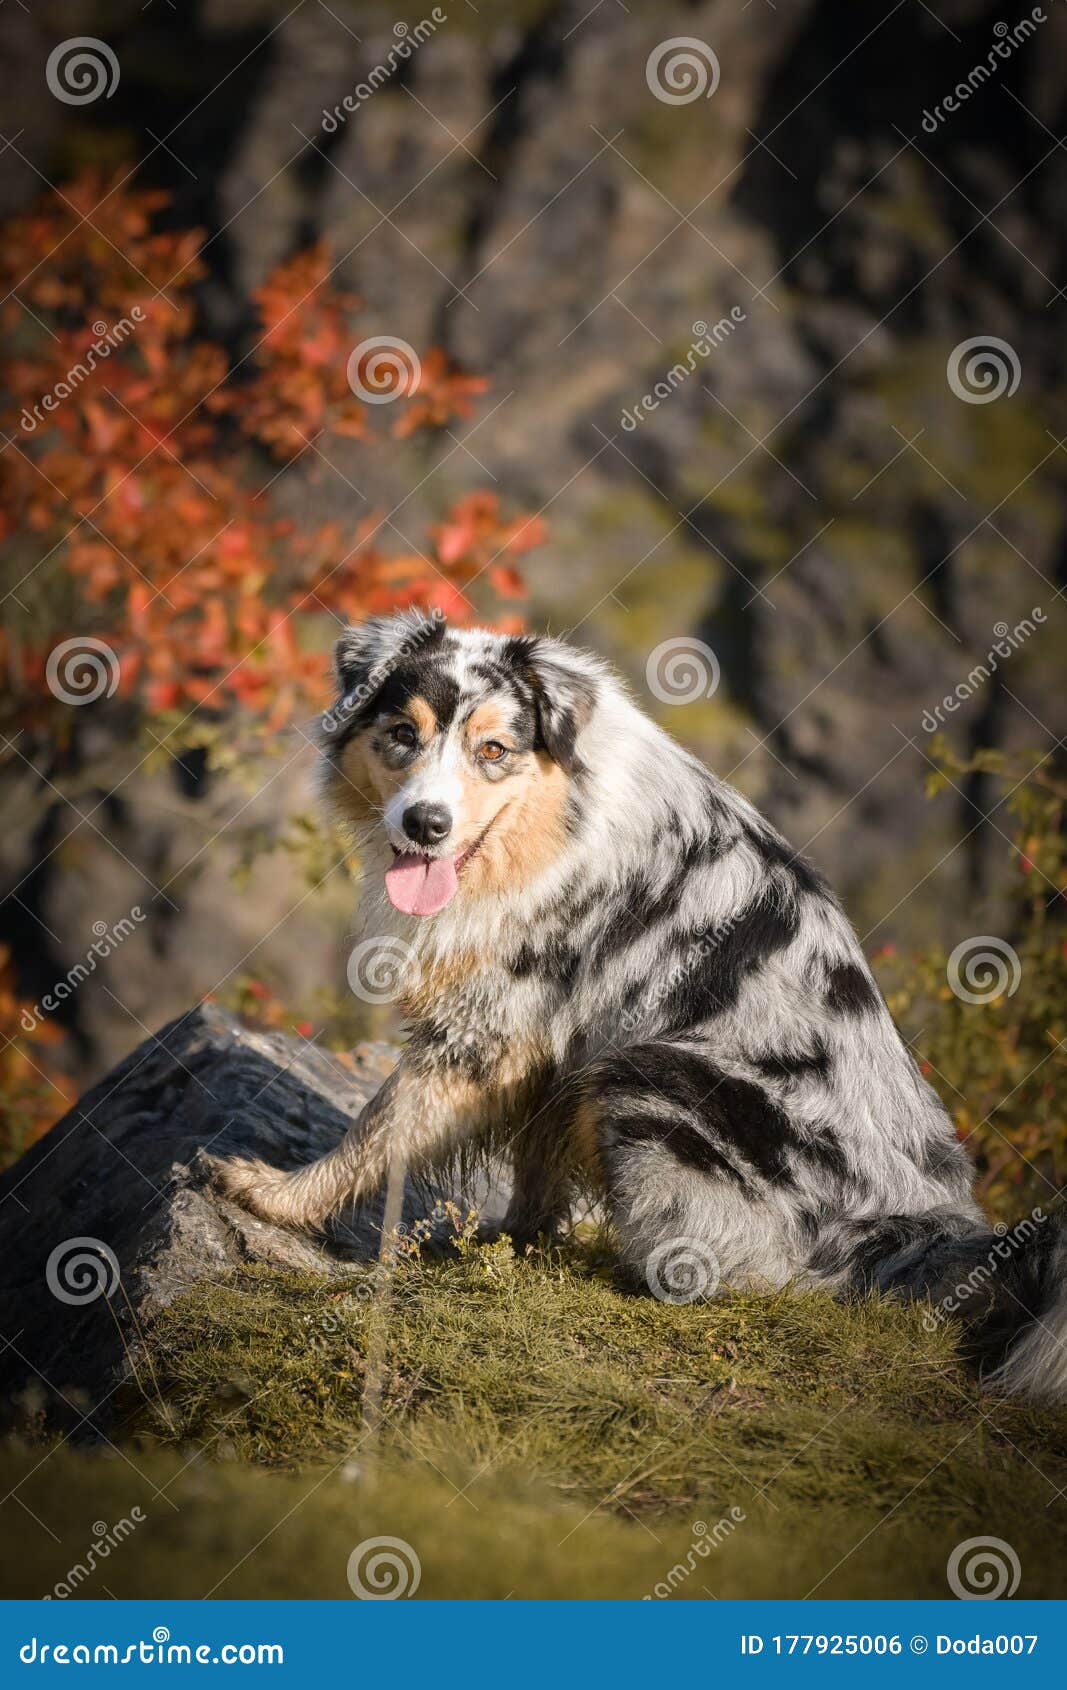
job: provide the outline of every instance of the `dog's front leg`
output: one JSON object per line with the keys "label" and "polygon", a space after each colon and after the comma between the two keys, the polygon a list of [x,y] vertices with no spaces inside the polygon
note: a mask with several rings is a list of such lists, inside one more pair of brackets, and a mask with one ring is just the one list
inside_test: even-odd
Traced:
{"label": "dog's front leg", "polygon": [[259,1161],[240,1159],[213,1162],[212,1179],[220,1190],[265,1220],[296,1227],[315,1227],[343,1206],[366,1200],[381,1187],[393,1157],[415,1171],[423,1171],[460,1142],[478,1134],[487,1122],[487,1099],[481,1088],[451,1070],[417,1069],[403,1060],[332,1152],[304,1168],[290,1173]]}

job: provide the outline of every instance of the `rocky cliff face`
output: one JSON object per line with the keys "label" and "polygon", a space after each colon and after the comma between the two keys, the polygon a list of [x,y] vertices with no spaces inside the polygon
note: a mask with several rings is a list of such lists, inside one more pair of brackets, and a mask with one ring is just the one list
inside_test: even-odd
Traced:
{"label": "rocky cliff face", "polygon": [[[341,439],[285,477],[289,506],[352,517],[365,506],[391,510],[392,540],[405,547],[458,491],[485,483],[548,517],[553,539],[532,563],[532,619],[608,651],[667,725],[752,794],[838,883],[869,942],[929,930],[932,909],[952,935],[1004,845],[978,783],[932,812],[921,798],[930,720],[980,662],[990,671],[944,719],[960,745],[1051,745],[1067,728],[1059,671],[1064,624],[1063,421],[1055,396],[1063,374],[1065,153],[1060,145],[1067,17],[1055,6],[1020,36],[993,4],[951,0],[934,7],[807,0],[776,8],[730,0],[649,8],[555,0],[454,8],[432,29],[390,4],[208,0],[193,10],[71,8],[78,26],[109,34],[124,68],[116,100],[76,117],[89,151],[133,143],[177,196],[175,217],[213,232],[204,310],[213,331],[243,346],[250,291],[270,265],[313,237],[327,239],[341,280],[365,300],[361,329],[443,344],[470,367],[492,371],[495,389],[472,426],[388,457]],[[663,640],[695,634],[713,650],[723,678],[713,697],[673,704],[648,693],[645,659]],[[71,111],[32,112],[25,145],[54,178],[70,155]],[[300,946],[331,972],[333,939],[300,916],[270,944],[284,975]],[[676,104],[669,66],[649,67],[659,43],[685,36],[705,92]],[[164,933],[175,1008],[206,983]],[[1047,620],[990,670],[993,643],[1038,606]],[[46,49],[42,24],[9,17],[28,66]],[[963,343],[992,339],[991,363],[973,368]]]}

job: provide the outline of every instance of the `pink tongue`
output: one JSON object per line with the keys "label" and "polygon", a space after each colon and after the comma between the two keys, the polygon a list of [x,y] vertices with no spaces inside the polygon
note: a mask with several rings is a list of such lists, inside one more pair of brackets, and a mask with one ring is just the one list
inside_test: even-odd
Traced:
{"label": "pink tongue", "polygon": [[456,858],[427,858],[414,853],[405,853],[397,856],[385,875],[386,893],[395,908],[404,913],[421,916],[431,915],[439,911],[451,900],[457,889]]}

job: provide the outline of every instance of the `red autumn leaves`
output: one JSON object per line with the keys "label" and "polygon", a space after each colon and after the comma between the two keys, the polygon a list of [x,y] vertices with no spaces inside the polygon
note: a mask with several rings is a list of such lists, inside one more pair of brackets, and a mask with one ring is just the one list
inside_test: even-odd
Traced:
{"label": "red autumn leaves", "polygon": [[544,537],[538,519],[505,517],[493,492],[470,493],[432,531],[424,548],[387,552],[380,511],[351,522],[303,522],[282,514],[276,492],[286,464],[303,456],[333,458],[329,437],[347,434],[378,443],[444,427],[468,416],[488,381],[453,369],[437,348],[413,357],[385,404],[366,402],[348,367],[359,341],[356,300],[331,286],[327,252],[319,245],[278,267],[254,295],[258,325],[238,362],[198,335],[195,287],[206,273],[199,232],[157,229],[167,198],[87,176],[8,225],[1,264],[11,296],[3,307],[4,326],[15,349],[6,377],[5,526],[0,535],[14,598],[0,633],[0,657],[12,683],[15,711],[36,720],[49,707],[44,664],[56,642],[79,632],[107,641],[120,661],[119,691],[155,714],[239,705],[272,727],[323,700],[326,649],[338,616],[351,620],[408,604],[439,609],[460,621],[473,614],[468,588],[482,578],[503,599],[519,599],[525,590],[514,560]]}

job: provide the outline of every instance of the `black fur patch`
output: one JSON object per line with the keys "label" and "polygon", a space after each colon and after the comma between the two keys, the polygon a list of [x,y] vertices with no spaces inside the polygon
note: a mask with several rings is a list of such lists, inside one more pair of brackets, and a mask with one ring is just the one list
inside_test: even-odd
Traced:
{"label": "black fur patch", "polygon": [[675,967],[680,975],[659,1007],[657,1017],[665,1033],[679,1032],[715,1017],[736,1003],[745,980],[794,940],[800,926],[795,903],[783,904],[773,891],[764,890],[736,921],[718,932],[678,935],[671,956],[663,961],[667,974]]}
{"label": "black fur patch", "polygon": [[739,1151],[745,1160],[767,1180],[790,1186],[795,1183],[793,1168],[801,1141],[781,1108],[763,1088],[744,1080],[720,1075],[702,1107],[704,1118],[719,1138]]}
{"label": "black fur patch", "polygon": [[654,1145],[670,1153],[676,1160],[708,1176],[724,1176],[744,1188],[748,1186],[743,1172],[731,1162],[726,1154],[683,1116],[666,1117],[642,1108],[638,1099],[616,1113],[604,1108],[600,1118],[601,1147],[609,1153],[624,1146]]}
{"label": "black fur patch", "polygon": [[753,1065],[764,1078],[786,1082],[806,1077],[816,1077],[824,1082],[828,1077],[832,1063],[830,1052],[821,1039],[816,1039],[810,1051],[805,1052],[773,1054],[768,1053],[753,1059]]}
{"label": "black fur patch", "polygon": [[555,933],[540,942],[526,941],[521,945],[509,964],[509,971],[515,979],[541,977],[549,981],[557,980],[562,987],[570,987],[573,983],[582,960],[582,952],[563,933]]}
{"label": "black fur patch", "polygon": [[860,1015],[877,1009],[880,1001],[878,994],[871,980],[859,966],[853,963],[836,963],[827,970],[824,1000],[827,1007],[833,1012],[845,1015]]}
{"label": "black fur patch", "polygon": [[792,877],[798,889],[825,898],[836,904],[837,900],[825,879],[809,861],[790,847],[787,841],[769,829],[759,829],[748,825],[745,830],[745,837],[768,866],[785,869]]}
{"label": "black fur patch", "polygon": [[657,1136],[678,1159],[711,1172],[725,1162],[735,1177],[742,1178],[731,1152],[765,1178],[793,1184],[787,1152],[800,1142],[783,1111],[762,1087],[727,1076],[697,1054],[665,1042],[636,1047],[617,1062],[598,1069],[597,1081],[601,1097],[612,1121],[626,1120],[629,1112],[621,1105],[627,1096],[636,1107],[642,1095],[663,1098],[684,1112],[685,1132],[675,1122],[654,1117],[643,1123],[641,1137]]}
{"label": "black fur patch", "polygon": [[522,705],[534,708],[535,689],[509,661],[487,658],[471,664],[470,673],[484,683],[487,692],[502,693],[512,696]]}
{"label": "black fur patch", "polygon": [[667,921],[675,912],[684,889],[672,875],[665,886],[657,891],[646,876],[639,876],[624,885],[613,902],[604,908],[601,929],[590,951],[590,968],[601,968],[608,959],[638,942],[652,929]]}
{"label": "black fur patch", "polygon": [[[623,886],[609,905],[601,899],[602,923],[587,959],[591,971],[601,968],[611,958],[641,941],[648,933],[654,933],[662,948],[668,949],[673,936],[656,932],[674,917],[683,898],[690,889],[693,874],[717,861],[736,843],[736,839],[728,839],[709,807],[709,833],[688,839],[668,857],[655,878],[648,872],[635,875]],[[714,935],[704,935],[709,944],[714,942]]]}
{"label": "black fur patch", "polygon": [[851,1167],[841,1142],[829,1126],[821,1125],[812,1130],[809,1137],[798,1139],[798,1150],[813,1167],[835,1185],[842,1185],[850,1181],[858,1185],[858,1179]]}
{"label": "black fur patch", "polygon": [[1064,1226],[1062,1217],[1051,1217],[1037,1231],[1011,1245],[1010,1234],[1002,1238],[967,1217],[942,1210],[919,1216],[891,1216],[853,1228],[851,1239],[839,1233],[832,1246],[817,1248],[810,1264],[818,1270],[850,1269],[850,1289],[861,1294],[873,1290],[946,1306],[963,1325],[960,1349],[970,1360],[992,1367],[1000,1364],[1032,1320],[1043,1318],[1056,1295],[1055,1266]]}
{"label": "black fur patch", "polygon": [[499,1041],[469,1038],[461,1040],[451,1037],[448,1028],[430,1019],[418,1021],[412,1030],[404,1057],[415,1071],[429,1074],[447,1071],[460,1074],[477,1084],[484,1084],[489,1078],[502,1051]]}
{"label": "black fur patch", "polygon": [[947,1129],[944,1134],[924,1141],[921,1145],[916,1159],[922,1173],[934,1179],[948,1179],[957,1177],[966,1154],[952,1129]]}
{"label": "black fur patch", "polygon": [[585,885],[579,880],[568,883],[558,894],[533,932],[524,939],[509,964],[510,971],[517,979],[540,975],[548,979],[559,977],[564,985],[572,984],[582,959],[582,949],[576,936],[581,925],[594,910],[603,911],[609,896],[602,884]]}
{"label": "black fur patch", "polygon": [[582,774],[582,766],[576,755],[577,734],[591,713],[596,701],[595,683],[585,675],[565,665],[535,636],[516,636],[506,642],[500,657],[531,691],[538,718],[538,745],[561,767],[574,777]]}
{"label": "black fur patch", "polygon": [[639,1093],[658,1095],[682,1107],[695,1116],[699,1116],[704,1102],[720,1073],[697,1053],[666,1040],[636,1046],[615,1058],[599,1064],[596,1073],[597,1092],[606,1098],[632,1096]]}
{"label": "black fur patch", "polygon": [[460,688],[455,678],[437,663],[430,661],[402,665],[393,671],[385,682],[373,703],[364,713],[364,719],[403,708],[412,697],[423,697],[431,709],[440,727],[445,728],[453,721],[460,698]]}
{"label": "black fur patch", "polygon": [[[659,1143],[676,1158],[706,1173],[726,1173],[743,1185],[749,1169],[766,1181],[789,1187],[796,1185],[795,1169],[801,1159],[836,1186],[851,1177],[847,1157],[832,1129],[822,1125],[805,1134],[798,1131],[774,1098],[758,1084],[725,1074],[697,1053],[666,1041],[637,1046],[617,1059],[597,1066],[594,1087],[604,1120],[619,1137]],[[653,1099],[669,1103],[679,1113],[669,1116],[651,1106]]]}
{"label": "black fur patch", "polygon": [[[515,671],[501,663],[484,661],[472,665],[470,673],[484,684],[485,693],[501,697],[512,706],[509,718],[509,725],[518,749],[524,751],[533,748],[538,743],[538,719],[534,693]],[[481,696],[471,701],[471,713],[485,700]]]}
{"label": "black fur patch", "polygon": [[[388,656],[383,656],[380,645],[368,633],[374,626],[373,622],[368,628],[352,628],[343,633],[335,647],[335,663],[343,701],[347,697],[366,693],[365,698],[359,698],[356,709],[363,709],[375,698],[392,670]],[[405,661],[418,664],[439,653],[447,631],[445,622],[426,619],[425,623],[409,635],[412,648]]]}

